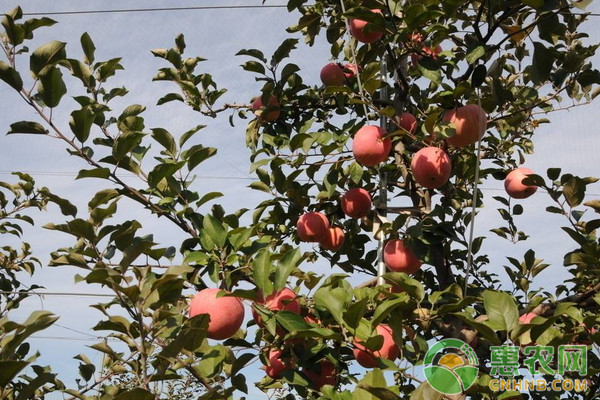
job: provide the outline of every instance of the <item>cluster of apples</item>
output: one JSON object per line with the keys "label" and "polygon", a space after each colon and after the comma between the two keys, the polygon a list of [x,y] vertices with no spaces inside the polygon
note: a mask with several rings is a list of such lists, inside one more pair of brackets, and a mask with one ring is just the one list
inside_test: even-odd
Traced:
{"label": "cluster of apples", "polygon": [[[331,226],[328,217],[320,212],[308,212],[300,216],[297,222],[297,232],[301,241],[319,243],[322,248],[332,251],[337,251],[343,246],[345,239],[345,233],[342,228],[335,226]],[[343,212],[351,218],[358,219],[362,218],[370,212],[372,205],[372,200],[369,192],[362,188],[354,188],[345,193],[341,198],[341,207]]]}

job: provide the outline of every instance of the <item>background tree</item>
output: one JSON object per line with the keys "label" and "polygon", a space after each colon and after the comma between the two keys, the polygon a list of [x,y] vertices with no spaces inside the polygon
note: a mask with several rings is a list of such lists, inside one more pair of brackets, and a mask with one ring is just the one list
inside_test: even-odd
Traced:
{"label": "background tree", "polygon": [[[28,53],[26,45],[36,29],[55,24],[48,18],[24,20],[19,7],[3,17],[5,61],[0,62],[0,77],[39,115],[37,121],[16,121],[8,132],[43,135],[63,141],[71,154],[87,164],[77,178],[99,178],[106,183],[89,202],[85,217],[61,200],[55,200],[72,219],[46,228],[73,235],[75,242],[52,253],[52,265],[80,266],[83,281],[112,289],[114,300],[94,306],[106,316],[93,328],[121,341],[114,346],[104,342],[91,346],[104,355],[100,378],[93,376],[98,367],[79,355],[82,380],[77,388],[66,389],[48,371],[36,370],[40,380],[15,377],[28,351],[7,360],[16,372],[0,375],[8,383],[2,396],[19,399],[22,381],[36,382],[37,397],[54,388],[73,398],[168,398],[174,390],[208,399],[241,397],[249,385],[244,374],[258,357],[268,373],[257,385],[277,398],[442,398],[409,371],[412,366],[421,364],[431,339],[458,337],[472,344],[481,360],[479,380],[462,398],[514,398],[518,393],[493,393],[489,388],[489,347],[507,341],[555,346],[576,341],[597,343],[598,262],[597,219],[584,215],[584,209],[600,210],[597,200],[583,204],[586,188],[596,178],[579,178],[555,168],[526,178],[525,184],[543,188],[557,204],[547,211],[565,215],[565,230],[577,245],[564,259],[574,278],[550,290],[530,291],[533,278],[547,266],[529,250],[521,260],[510,258],[506,271],[515,285],[512,291],[501,291],[498,277],[479,250],[484,238],[469,235],[474,215],[470,207],[484,205],[477,181],[503,178],[532,152],[535,128],[548,120],[539,117],[569,101],[569,108],[591,102],[600,73],[588,63],[596,48],[578,28],[585,19],[581,2],[551,1],[341,2],[288,1],[288,10],[302,15],[290,32],[301,32],[310,46],[318,34],[326,34],[333,58],[356,67],[340,68],[345,78],[323,88],[305,85],[299,67],[286,61],[300,41],[286,38],[270,58],[257,49],[240,50],[245,68],[265,84],[253,105],[220,103],[223,92],[209,74],[196,72],[202,57],[186,58],[184,36],[177,36],[174,48],[152,50],[168,64],[153,79],[173,82],[179,90],[161,97],[159,104],[178,100],[208,119],[228,114],[234,127],[247,118],[246,142],[252,151],[251,168],[258,178],[251,186],[273,196],[252,210],[227,211],[215,203],[207,214],[198,208],[221,194],[201,191],[192,179],[194,170],[217,152],[196,142],[202,124],[176,136],[162,128],[146,129],[141,104],[114,111],[110,101],[127,94],[126,88],[110,88],[110,78],[121,68],[120,59],[96,61],[94,43],[87,33],[80,37],[83,59],[70,58],[62,42],[52,41],[30,52],[28,72],[16,60]],[[182,291],[189,288],[221,287],[252,306],[255,319],[226,341],[208,341],[216,316],[187,316],[188,305]],[[127,198],[162,220],[178,227],[187,237],[182,243],[155,243],[152,236],[144,235],[140,221],[111,219]],[[421,263],[434,266],[411,273],[391,272],[377,285],[378,242],[399,238]],[[428,146],[436,157],[446,154],[452,166],[450,181],[430,187],[419,176],[415,154]],[[493,240],[526,240],[512,217],[524,212],[523,207],[499,196],[501,223]],[[359,157],[356,137],[364,126],[382,124],[384,154],[377,159]],[[368,191],[375,205],[363,219],[346,218],[339,197],[357,187]],[[311,248],[298,243],[312,224],[342,228],[346,240],[338,250],[335,240]],[[565,393],[569,398],[592,398],[598,385],[598,356],[589,352],[590,388],[587,393]],[[68,92],[79,103],[68,121],[55,121],[53,111]],[[475,121],[475,140],[461,141],[460,123],[448,112],[465,113]],[[307,264],[323,258],[347,273],[322,276],[310,271]],[[398,348],[400,362],[370,356],[390,337]],[[369,372],[351,373],[348,367],[363,356]],[[306,225],[306,212],[319,212],[327,218]],[[2,330],[2,350],[7,349],[13,324]],[[537,314],[530,324],[518,324],[519,314]],[[388,208],[386,197],[403,200],[402,207]],[[418,129],[404,123],[408,112],[416,117]],[[140,178],[137,185],[125,183],[124,172]],[[327,237],[315,232],[303,239],[325,241]],[[346,35],[348,23],[355,37],[369,43],[362,44]],[[383,370],[393,372],[393,382],[386,382]],[[10,293],[17,289],[18,279],[11,277]],[[547,398],[547,394],[531,393],[531,398]],[[349,278],[365,282],[354,288]],[[53,321],[45,316],[40,329]]]}

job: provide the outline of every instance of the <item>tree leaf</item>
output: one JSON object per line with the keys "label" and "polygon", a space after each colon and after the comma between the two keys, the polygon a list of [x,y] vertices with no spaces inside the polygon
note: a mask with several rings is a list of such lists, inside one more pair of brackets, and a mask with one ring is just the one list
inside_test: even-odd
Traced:
{"label": "tree leaf", "polygon": [[95,169],[84,170],[80,170],[76,178],[76,179],[89,178],[93,178],[108,179],[110,175],[110,170],[107,168],[93,168]]}
{"label": "tree leaf", "polygon": [[262,249],[258,254],[253,260],[252,269],[252,274],[254,282],[263,295],[265,297],[273,293],[274,287],[272,282],[270,276],[272,269],[271,257],[269,251]]}
{"label": "tree leaf", "polygon": [[20,75],[18,71],[17,71],[11,67],[6,63],[0,60],[0,79],[7,83],[16,90],[19,91],[23,88],[23,82]]}
{"label": "tree leaf", "polygon": [[288,278],[293,270],[297,268],[301,260],[300,252],[298,248],[294,248],[293,250],[288,251],[278,263],[275,269],[274,290],[280,290],[285,287]]}
{"label": "tree leaf", "polygon": [[34,76],[38,77],[42,75],[50,68],[59,62],[66,59],[66,51],[65,49],[66,43],[57,41],[52,41],[45,44],[36,49],[30,56],[30,69]]}
{"label": "tree leaf", "polygon": [[82,143],[88,139],[91,132],[91,128],[94,122],[95,118],[94,112],[87,107],[81,108],[83,109],[73,111],[69,122],[69,126],[71,130],[77,139]]}
{"label": "tree leaf", "polygon": [[484,46],[482,45],[478,45],[469,51],[466,56],[466,60],[468,64],[473,64],[478,60],[485,55],[486,51]]}
{"label": "tree leaf", "polygon": [[84,53],[84,62],[90,65],[94,62],[95,56],[94,56],[96,48],[91,38],[87,32],[84,32],[80,39],[81,46]]}
{"label": "tree leaf", "polygon": [[204,217],[203,222],[203,229],[209,236],[213,242],[216,246],[222,248],[225,244],[227,238],[227,234],[223,224],[212,215],[209,214]]}
{"label": "tree leaf", "polygon": [[517,326],[519,315],[518,309],[514,299],[509,293],[487,290],[483,292],[484,306],[489,319],[488,319],[490,327],[496,330],[506,331],[510,331]]}
{"label": "tree leaf", "polygon": [[553,52],[549,49],[539,42],[534,42],[534,51],[531,69],[531,79],[534,84],[542,84],[549,80],[554,60]]}
{"label": "tree leaf", "polygon": [[7,134],[48,134],[48,130],[46,129],[40,124],[36,122],[28,121],[20,121],[10,125],[10,128]]}
{"label": "tree leaf", "polygon": [[0,387],[6,387],[17,374],[22,370],[29,365],[29,362],[23,361],[9,360],[0,361]]}

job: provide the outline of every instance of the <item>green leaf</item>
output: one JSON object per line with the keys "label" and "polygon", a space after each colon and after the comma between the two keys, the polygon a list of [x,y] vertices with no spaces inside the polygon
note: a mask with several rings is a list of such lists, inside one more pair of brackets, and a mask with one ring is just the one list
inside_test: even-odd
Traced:
{"label": "green leaf", "polygon": [[496,330],[506,331],[510,331],[517,326],[519,315],[518,309],[514,299],[509,293],[487,290],[483,292],[484,306],[488,316],[489,326]]}
{"label": "green leaf", "polygon": [[329,286],[318,288],[314,295],[314,300],[316,305],[329,311],[338,323],[343,324],[343,313],[348,307],[347,298],[348,294],[345,289],[340,287],[336,288],[333,288]]}
{"label": "green leaf", "polygon": [[428,382],[424,382],[413,392],[411,393],[410,400],[425,400],[423,399],[432,400],[442,400],[444,397],[444,395],[435,390]]}
{"label": "green leaf", "polygon": [[176,153],[177,148],[173,136],[166,130],[162,128],[151,128],[152,133],[152,137],[168,151],[172,154]]}
{"label": "green leaf", "polygon": [[217,152],[216,148],[209,147],[205,147],[201,145],[194,145],[181,156],[187,160],[188,166],[188,170],[191,171],[201,163],[207,159],[213,157]]}
{"label": "green leaf", "polygon": [[534,84],[542,84],[549,80],[554,60],[553,52],[549,49],[539,42],[534,42],[534,51],[531,69],[531,79]]}
{"label": "green leaf", "polygon": [[88,139],[91,132],[91,128],[94,122],[95,118],[94,112],[87,107],[77,110],[76,110],[71,113],[71,117],[69,123],[70,128],[73,133],[78,140],[82,143]]}
{"label": "green leaf", "polygon": [[88,203],[88,208],[93,209],[101,205],[106,204],[111,200],[119,196],[119,192],[114,189],[106,189],[96,193],[92,199]]}
{"label": "green leaf", "polygon": [[581,178],[577,177],[571,177],[563,186],[563,193],[568,204],[572,207],[579,205],[583,200],[585,196],[586,188],[586,184]]}
{"label": "green leaf", "polygon": [[198,125],[192,129],[182,134],[179,140],[179,144],[182,148],[184,144],[196,133],[200,130],[206,127],[206,125]]}
{"label": "green leaf", "polygon": [[25,34],[25,39],[33,39],[33,31],[39,28],[44,27],[49,27],[54,25],[58,22],[45,16],[41,18],[32,18],[27,20],[23,23],[23,27]]}
{"label": "green leaf", "polygon": [[234,55],[239,56],[243,55],[253,57],[263,62],[264,64],[267,61],[264,55],[260,50],[252,49],[243,49]]}
{"label": "green leaf", "polygon": [[479,45],[469,51],[466,56],[466,60],[469,65],[474,63],[478,60],[485,55],[486,51],[484,46],[483,45]]}
{"label": "green leaf", "polygon": [[354,329],[358,328],[360,322],[363,318],[367,310],[369,298],[365,297],[349,306],[347,310],[343,313],[343,318],[349,328]]}
{"label": "green leaf", "polygon": [[429,57],[423,57],[419,62],[418,69],[423,76],[424,77],[439,85],[442,80],[442,74],[436,61]]}
{"label": "green leaf", "polygon": [[8,42],[13,45],[16,46],[22,43],[25,38],[25,31],[21,25],[15,23],[16,18],[8,14],[5,14],[1,22],[5,29],[6,37],[8,38]]}
{"label": "green leaf", "polygon": [[217,247],[224,247],[227,237],[227,233],[222,223],[213,216],[209,214],[204,217],[203,222],[203,228]]}
{"label": "green leaf", "polygon": [[596,213],[600,213],[600,200],[591,200],[584,203],[582,204],[588,207],[593,208]]}
{"label": "green leaf", "polygon": [[106,168],[93,168],[95,169],[84,170],[80,170],[76,178],[76,179],[89,178],[93,178],[108,179],[110,175],[110,169]]}
{"label": "green leaf", "polygon": [[172,101],[179,101],[184,102],[184,98],[178,93],[168,93],[162,97],[157,101],[157,105],[161,105]]}
{"label": "green leaf", "polygon": [[40,124],[36,122],[28,121],[20,121],[10,125],[10,128],[7,134],[48,134],[48,130],[47,130]]}
{"label": "green leaf", "polygon": [[45,187],[39,191],[46,197],[47,197],[49,201],[59,206],[60,209],[63,215],[67,216],[68,215],[75,217],[77,213],[77,207],[67,200],[60,197],[52,193]]}
{"label": "green leaf", "polygon": [[95,57],[94,55],[96,48],[91,38],[87,32],[82,34],[80,40],[81,46],[84,53],[84,63],[91,65],[94,61]]}
{"label": "green leaf", "polygon": [[203,205],[208,202],[217,198],[223,197],[223,194],[219,192],[210,192],[206,194],[201,198],[201,199],[196,202],[196,206],[199,207]]}
{"label": "green leaf", "polygon": [[293,312],[285,310],[283,310],[276,313],[275,316],[276,319],[287,331],[292,332],[307,330],[312,328],[304,319],[303,317]]}
{"label": "green leaf", "polygon": [[258,254],[253,260],[252,269],[252,274],[254,282],[258,288],[263,294],[265,297],[273,293],[274,287],[272,282],[270,276],[272,269],[272,265],[270,253],[266,250],[262,249]]}
{"label": "green leaf", "polygon": [[30,56],[30,69],[34,76],[38,77],[44,74],[44,73],[58,62],[66,59],[66,51],[65,49],[66,43],[57,41],[52,41],[45,44],[36,49]]}
{"label": "green leaf", "polygon": [[155,397],[153,393],[145,389],[137,387],[133,389],[124,391],[117,395],[113,400],[154,400]]}
{"label": "green leaf", "polygon": [[19,372],[29,365],[29,362],[23,361],[17,361],[8,360],[4,361],[0,361],[0,387],[6,387],[10,383],[12,379],[16,377]]}
{"label": "green leaf", "polygon": [[358,400],[395,400],[399,399],[398,395],[387,388],[387,384],[383,372],[379,369],[375,369],[368,372],[364,377],[357,385],[357,389],[353,394],[353,399]]}
{"label": "green leaf", "polygon": [[152,188],[156,188],[157,186],[164,178],[172,176],[181,169],[185,162],[180,162],[178,163],[167,163],[159,164],[152,169],[148,174],[148,185]]}
{"label": "green leaf", "polygon": [[20,75],[16,70],[11,67],[6,63],[0,60],[0,79],[7,83],[16,90],[19,91],[23,88],[23,82]]}
{"label": "green leaf", "polygon": [[288,57],[291,51],[296,48],[297,43],[298,44],[299,40],[294,38],[289,38],[284,40],[274,53],[271,61],[271,65],[274,66],[280,63],[283,59]]}
{"label": "green leaf", "polygon": [[300,252],[298,248],[294,248],[294,249],[287,252],[283,257],[277,264],[275,271],[275,275],[274,286],[275,290],[280,290],[285,287],[288,278],[293,270],[297,268],[301,260],[301,256]]}
{"label": "green leaf", "polygon": [[522,0],[522,3],[536,9],[542,7],[544,4],[544,0]]}

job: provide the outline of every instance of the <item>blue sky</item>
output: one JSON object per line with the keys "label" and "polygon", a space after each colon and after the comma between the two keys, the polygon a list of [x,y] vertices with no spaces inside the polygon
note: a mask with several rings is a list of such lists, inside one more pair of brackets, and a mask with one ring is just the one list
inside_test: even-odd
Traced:
{"label": "blue sky", "polygon": [[[175,104],[156,108],[152,105],[165,93],[176,88],[170,84],[150,82],[156,70],[164,65],[150,54],[149,49],[171,47],[177,34],[184,33],[187,44],[186,54],[208,58],[198,69],[212,74],[218,85],[229,90],[223,101],[245,103],[258,93],[261,84],[239,67],[244,59],[233,55],[241,48],[259,48],[268,56],[287,35],[285,28],[294,23],[297,15],[288,15],[286,9],[246,9],[242,10],[209,10],[53,16],[60,24],[39,30],[31,49],[53,39],[69,42],[67,50],[71,57],[80,58],[79,36],[87,31],[96,43],[96,60],[122,57],[125,70],[117,73],[112,86],[126,86],[131,93],[122,101],[114,101],[113,110],[136,102],[149,107],[144,114],[147,128],[162,127],[179,134],[200,123],[210,125],[193,139],[219,149],[219,154],[198,170],[198,185],[205,191],[222,191],[226,196],[218,201],[229,211],[244,207],[251,208],[265,196],[248,188],[249,152],[244,146],[245,128],[242,121],[233,129],[225,117],[212,121]],[[507,255],[520,259],[527,249],[534,248],[538,257],[552,264],[536,281],[536,285],[549,289],[569,277],[562,265],[562,255],[575,246],[561,229],[562,219],[543,211],[551,202],[542,192],[520,202],[525,208],[525,215],[517,217],[518,225],[532,236],[528,241],[513,245],[488,231],[501,222],[492,195],[504,195],[502,181],[489,181],[482,184],[488,202],[477,218],[475,234],[489,237],[481,252],[488,253],[492,261],[489,267],[507,281],[502,266]],[[93,180],[74,181],[75,173],[85,166],[78,160],[67,156],[62,143],[46,138],[12,135],[0,137],[0,180],[14,180],[8,173],[19,170],[32,173],[39,184],[71,199],[84,212],[89,198],[101,187]],[[563,171],[582,176],[598,175],[597,149],[599,144],[594,117],[600,110],[599,102],[589,106],[554,113],[550,117],[552,124],[542,126],[537,133],[535,144],[536,153],[528,157],[525,165],[541,175],[550,167],[561,166]],[[195,1],[130,1],[108,2],[97,0],[83,2],[32,0],[19,3],[25,12],[45,12],[71,10],[121,8],[198,6]],[[71,358],[84,351],[93,361],[100,361],[99,356],[84,346],[93,342],[40,339],[32,342],[42,353],[42,363],[51,363],[67,382],[76,374],[76,365]],[[61,316],[58,324],[95,335],[90,329],[100,315],[88,306],[98,301],[92,298],[48,297],[43,300],[43,307]],[[72,243],[70,237],[39,228],[45,223],[63,221],[64,217],[52,210],[39,215],[36,227],[26,230],[25,240],[29,242],[42,260],[47,261],[52,250]],[[311,48],[302,46],[292,54],[292,61],[300,65],[305,82],[319,84],[319,71],[330,59],[329,49],[322,40]],[[32,280],[53,292],[101,292],[100,288],[74,285],[75,268],[43,268]],[[0,85],[0,132],[6,132],[11,123],[23,119],[35,119],[33,112],[5,85]],[[154,234],[157,241],[177,246],[176,238],[183,237],[164,221],[151,217],[144,211],[133,208],[120,211],[142,222],[145,232]],[[19,320],[42,306],[38,298],[30,298],[12,318]],[[65,101],[61,110],[55,111],[54,118],[68,131],[68,116],[73,102]],[[57,326],[39,335],[82,338],[86,336]],[[585,28],[594,39],[599,37],[598,24],[586,23]],[[331,269],[321,263],[309,267],[327,274]],[[260,1],[230,1],[226,5],[247,4],[260,5]],[[590,198],[599,198],[600,186],[592,185]],[[205,1],[201,5],[224,5],[222,1]],[[598,4],[591,4],[589,11],[600,11]],[[4,1],[5,12],[14,6]],[[77,88],[70,96],[83,93]]]}

